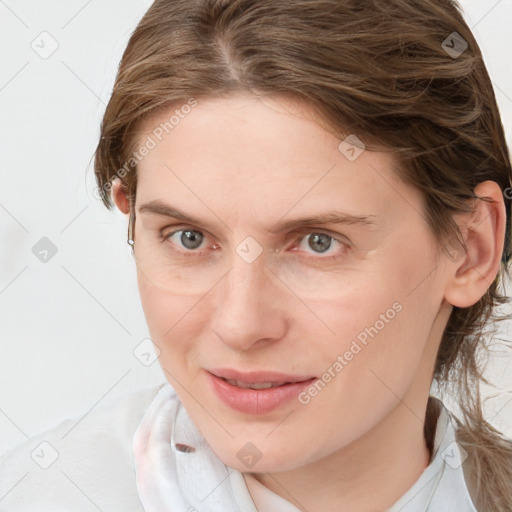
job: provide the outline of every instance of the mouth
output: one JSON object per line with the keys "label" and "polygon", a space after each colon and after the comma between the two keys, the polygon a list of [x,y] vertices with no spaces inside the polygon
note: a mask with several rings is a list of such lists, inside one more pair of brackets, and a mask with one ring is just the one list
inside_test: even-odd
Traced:
{"label": "mouth", "polygon": [[250,387],[254,389],[265,389],[289,384],[293,384],[310,380],[317,377],[310,375],[298,375],[286,374],[281,372],[265,371],[255,371],[243,372],[233,369],[225,369],[221,368],[208,370],[211,374],[233,385],[246,388]]}
{"label": "mouth", "polygon": [[274,372],[250,372],[244,373],[229,369],[216,369],[207,371],[212,388],[217,397],[231,408],[246,414],[264,414],[283,406],[297,398],[298,394],[314,382],[318,378],[308,375],[290,375]]}

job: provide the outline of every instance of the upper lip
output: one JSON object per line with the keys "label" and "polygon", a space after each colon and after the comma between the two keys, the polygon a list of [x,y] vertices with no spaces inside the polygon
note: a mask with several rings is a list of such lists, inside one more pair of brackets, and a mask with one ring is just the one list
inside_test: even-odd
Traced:
{"label": "upper lip", "polygon": [[311,375],[291,375],[278,372],[258,371],[242,372],[234,369],[222,368],[215,368],[207,371],[218,377],[232,380],[236,380],[251,384],[254,383],[282,382],[282,383],[289,382],[300,382],[316,378]]}

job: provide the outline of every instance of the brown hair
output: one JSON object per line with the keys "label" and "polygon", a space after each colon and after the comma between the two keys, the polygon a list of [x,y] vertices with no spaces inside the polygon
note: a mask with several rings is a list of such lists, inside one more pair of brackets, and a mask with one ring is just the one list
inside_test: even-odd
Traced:
{"label": "brown hair", "polygon": [[[470,455],[475,504],[486,512],[503,512],[512,510],[512,444],[483,417],[479,384],[486,381],[483,372],[493,333],[486,329],[491,323],[508,317],[498,315],[498,307],[509,299],[499,289],[500,282],[509,272],[507,265],[512,247],[510,237],[511,164],[493,88],[479,48],[455,0],[156,0],[133,32],[121,61],[114,89],[101,125],[101,137],[95,155],[95,175],[104,205],[111,209],[110,183],[118,175],[134,205],[137,177],[135,152],[138,126],[142,119],[170,106],[190,104],[192,100],[237,92],[272,95],[283,94],[298,98],[315,109],[338,137],[353,132],[370,148],[393,150],[401,164],[396,170],[404,181],[420,189],[426,200],[425,220],[442,244],[452,239],[463,241],[452,214],[470,211],[476,185],[489,179],[498,183],[504,193],[507,216],[507,234],[500,272],[483,297],[473,307],[453,309],[442,338],[433,377],[441,392],[447,392],[458,401],[464,420],[458,421],[458,441]],[[429,400],[425,425],[426,439],[432,434],[433,400]]]}

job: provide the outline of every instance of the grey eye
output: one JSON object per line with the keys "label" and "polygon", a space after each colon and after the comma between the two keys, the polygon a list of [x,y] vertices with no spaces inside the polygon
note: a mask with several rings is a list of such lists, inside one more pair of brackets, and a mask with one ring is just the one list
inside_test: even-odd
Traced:
{"label": "grey eye", "polygon": [[181,230],[182,234],[180,237],[180,240],[184,247],[188,249],[197,249],[201,244],[204,238],[204,235],[197,231],[189,230]]}
{"label": "grey eye", "polygon": [[320,233],[317,233],[309,235],[309,239],[308,244],[314,251],[319,250],[319,252],[324,252],[328,250],[331,246],[332,242],[332,237],[328,235]]}

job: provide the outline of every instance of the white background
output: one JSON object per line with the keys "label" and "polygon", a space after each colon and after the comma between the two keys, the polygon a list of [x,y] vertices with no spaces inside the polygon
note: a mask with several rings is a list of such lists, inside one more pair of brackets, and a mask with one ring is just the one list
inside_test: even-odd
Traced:
{"label": "white background", "polygon": [[[157,360],[147,367],[133,353],[149,336],[138,294],[134,267],[126,240],[127,221],[119,211],[109,212],[95,196],[92,158],[97,142],[101,118],[113,85],[117,66],[132,30],[150,5],[150,0],[0,0],[0,418],[0,454],[68,417],[79,417],[101,404],[108,403],[139,389],[166,382]],[[512,46],[512,0],[465,0],[460,3],[480,45],[492,79],[510,145],[512,130],[512,67],[509,62]],[[495,359],[488,375],[507,391],[488,403],[487,416],[512,437],[512,357],[500,348],[501,357]],[[32,253],[32,248],[45,236],[56,246],[57,253],[44,264]],[[39,36],[46,30],[58,44],[57,50],[45,60],[30,46],[46,37],[46,49],[51,42],[49,36]],[[511,340],[512,324],[501,326]]]}

